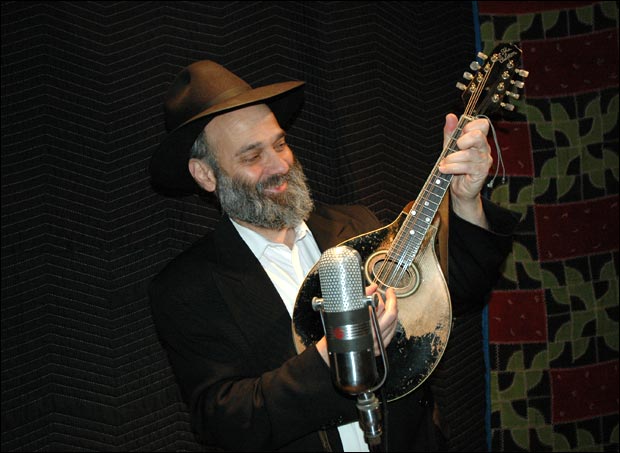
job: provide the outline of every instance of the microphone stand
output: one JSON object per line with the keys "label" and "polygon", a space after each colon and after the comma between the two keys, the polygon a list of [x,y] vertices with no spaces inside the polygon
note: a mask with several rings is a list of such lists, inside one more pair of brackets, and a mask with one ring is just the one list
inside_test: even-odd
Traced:
{"label": "microphone stand", "polygon": [[373,392],[366,392],[358,395],[358,397],[356,406],[358,410],[359,420],[359,424],[364,433],[364,438],[371,452],[380,452],[382,430],[381,425],[381,414],[379,401]]}
{"label": "microphone stand", "polygon": [[381,424],[381,413],[379,401],[374,393],[379,388],[383,385],[386,379],[388,371],[388,363],[375,310],[378,303],[378,296],[375,292],[374,296],[368,298],[368,305],[372,307],[371,314],[372,324],[379,347],[384,369],[383,377],[379,384],[368,391],[358,395],[356,406],[358,410],[360,427],[364,433],[364,437],[370,452],[381,452],[381,436],[383,432]]}

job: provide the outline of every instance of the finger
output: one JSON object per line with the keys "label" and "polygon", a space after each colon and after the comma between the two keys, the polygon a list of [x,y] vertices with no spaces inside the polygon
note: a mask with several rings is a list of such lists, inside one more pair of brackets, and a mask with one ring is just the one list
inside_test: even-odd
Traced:
{"label": "finger", "polygon": [[479,176],[486,176],[493,162],[488,144],[478,130],[473,136],[463,137],[458,141],[459,147],[462,149],[449,155],[440,163],[439,169],[442,173],[459,175],[464,174]]}
{"label": "finger", "polygon": [[490,150],[486,136],[484,132],[478,129],[474,129],[463,135],[457,140],[457,146],[459,150],[464,150],[473,149],[482,152],[488,153]]}
{"label": "finger", "polygon": [[385,305],[381,297],[379,297],[379,300],[375,308],[375,312],[378,319],[380,319],[385,311]]}
{"label": "finger", "polygon": [[[390,343],[394,337],[396,332],[396,326],[395,324],[391,324],[388,328],[382,330],[381,335],[382,340],[384,347],[387,347]],[[375,347],[375,354],[378,355],[380,350],[379,349],[378,344],[376,344]]]}
{"label": "finger", "polygon": [[397,316],[398,311],[397,304],[397,300],[394,288],[390,287],[386,290],[385,296],[386,294],[386,299],[385,303],[386,307],[386,311],[387,311]]}
{"label": "finger", "polygon": [[377,292],[378,286],[376,283],[371,284],[365,288],[365,292],[366,296],[371,296],[375,294],[376,292],[377,296],[377,301],[376,305],[374,305],[376,315],[379,317],[384,310],[384,306],[382,298],[380,293]]}
{"label": "finger", "polygon": [[444,140],[443,144],[444,148],[448,143],[451,138],[455,130],[458,123],[458,118],[453,114],[448,114],[445,118],[445,123],[443,131],[444,136]]}
{"label": "finger", "polygon": [[463,135],[464,135],[474,130],[478,130],[482,132],[485,136],[488,135],[489,130],[490,126],[488,120],[484,119],[477,119],[470,122],[464,126],[463,131]]}
{"label": "finger", "polygon": [[378,285],[375,283],[373,283],[371,284],[365,288],[365,294],[366,296],[370,296],[377,291]]}
{"label": "finger", "polygon": [[440,171],[446,174],[473,174],[486,173],[492,164],[492,158],[490,154],[485,152],[481,152],[474,149],[467,149],[469,150],[460,151],[451,155],[442,161],[439,167]]}
{"label": "finger", "polygon": [[389,288],[386,292],[385,308],[383,314],[379,320],[381,331],[388,331],[395,328],[398,320],[398,309],[396,296],[393,288]]}

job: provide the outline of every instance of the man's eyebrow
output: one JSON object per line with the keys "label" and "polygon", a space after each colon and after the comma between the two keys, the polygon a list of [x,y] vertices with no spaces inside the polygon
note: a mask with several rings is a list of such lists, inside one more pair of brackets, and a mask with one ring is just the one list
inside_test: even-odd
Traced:
{"label": "man's eyebrow", "polygon": [[238,150],[234,155],[239,156],[243,154],[251,151],[255,149],[260,148],[263,146],[263,142],[254,142],[256,143],[249,144],[244,146]]}
{"label": "man's eyebrow", "polygon": [[[263,142],[258,142],[249,144],[242,147],[234,154],[237,156],[239,156],[250,151],[264,147]],[[275,135],[272,141],[274,143],[286,137],[286,131],[282,131]]]}

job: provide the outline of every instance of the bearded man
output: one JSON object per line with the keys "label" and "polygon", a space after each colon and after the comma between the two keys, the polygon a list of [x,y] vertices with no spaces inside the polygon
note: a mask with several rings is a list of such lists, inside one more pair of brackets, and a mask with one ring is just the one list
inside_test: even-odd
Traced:
{"label": "bearded man", "polygon": [[[301,105],[302,82],[284,82],[254,89],[234,74],[212,61],[199,61],[185,68],[175,79],[166,97],[166,121],[170,132],[151,160],[151,175],[156,186],[193,193],[197,189],[215,193],[224,214],[216,228],[168,264],[149,287],[155,324],[191,413],[193,428],[203,445],[237,451],[369,451],[359,427],[355,401],[337,391],[331,383],[326,337],[297,354],[290,325],[296,296],[304,278],[319,259],[323,251],[357,235],[382,227],[375,216],[364,206],[325,206],[313,203],[301,166],[287,143],[284,128]],[[451,186],[452,203],[450,257],[459,274],[450,290],[454,302],[477,304],[491,290],[497,270],[511,248],[511,232],[516,222],[511,214],[482,199],[479,193],[492,162],[486,137],[489,123],[479,120],[468,123],[457,143],[460,150],[447,157],[439,169],[444,173],[456,175]],[[389,404],[389,448],[398,451],[426,451],[440,449],[441,435],[433,422],[430,390],[424,386]],[[390,344],[399,318],[395,293],[389,288],[376,309],[383,343]],[[448,115],[444,132],[448,135],[456,128],[456,116]],[[372,284],[366,289],[368,296],[378,289]]]}

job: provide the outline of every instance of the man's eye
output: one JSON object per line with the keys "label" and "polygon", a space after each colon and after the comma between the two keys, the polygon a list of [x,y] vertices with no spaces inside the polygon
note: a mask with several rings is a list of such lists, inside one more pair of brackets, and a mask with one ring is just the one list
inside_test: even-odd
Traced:
{"label": "man's eye", "polygon": [[258,160],[259,155],[257,154],[253,155],[249,155],[245,157],[244,156],[243,162],[246,163],[251,163],[256,161],[257,160]]}

